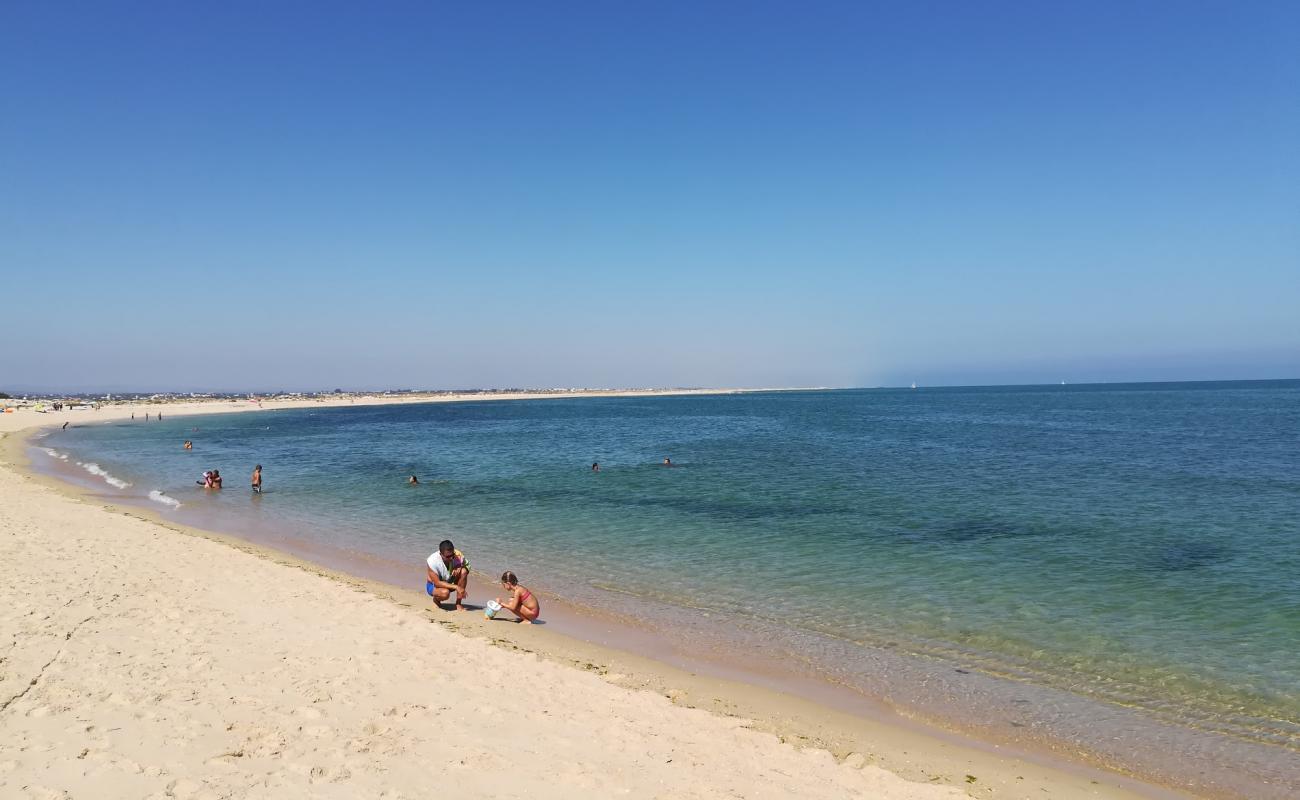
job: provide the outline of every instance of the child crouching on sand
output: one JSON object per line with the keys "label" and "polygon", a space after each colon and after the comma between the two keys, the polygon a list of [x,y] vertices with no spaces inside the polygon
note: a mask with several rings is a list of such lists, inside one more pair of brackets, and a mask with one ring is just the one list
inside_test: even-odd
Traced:
{"label": "child crouching on sand", "polygon": [[536,597],[531,591],[519,584],[517,576],[512,571],[506,571],[501,577],[501,583],[503,588],[511,593],[509,599],[505,601],[496,598],[503,610],[509,611],[517,616],[519,621],[529,625],[540,616],[540,606]]}

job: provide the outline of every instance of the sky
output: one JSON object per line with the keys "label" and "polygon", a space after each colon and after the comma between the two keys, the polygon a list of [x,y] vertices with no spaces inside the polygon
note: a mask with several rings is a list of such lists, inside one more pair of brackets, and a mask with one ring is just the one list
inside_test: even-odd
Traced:
{"label": "sky", "polygon": [[201,390],[562,386],[878,386],[1300,377],[1300,4],[1292,2],[874,2],[548,3],[382,2],[64,3],[11,1],[0,5],[0,390]]}

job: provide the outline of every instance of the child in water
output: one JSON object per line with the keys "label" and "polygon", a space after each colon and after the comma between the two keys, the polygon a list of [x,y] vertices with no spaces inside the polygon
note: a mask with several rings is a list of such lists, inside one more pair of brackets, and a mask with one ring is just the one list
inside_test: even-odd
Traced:
{"label": "child in water", "polygon": [[509,599],[503,602],[500,598],[496,598],[503,610],[509,611],[517,616],[519,622],[530,624],[540,616],[540,605],[535,595],[531,591],[519,584],[517,576],[512,571],[506,571],[501,577],[501,584],[503,588],[511,593]]}
{"label": "child in water", "polygon": [[254,493],[259,494],[262,492],[262,465],[256,465],[251,477],[251,488]]}

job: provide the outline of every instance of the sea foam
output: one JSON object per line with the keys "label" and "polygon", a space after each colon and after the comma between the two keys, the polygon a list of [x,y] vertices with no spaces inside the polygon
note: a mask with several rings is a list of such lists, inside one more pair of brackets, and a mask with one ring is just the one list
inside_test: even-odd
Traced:
{"label": "sea foam", "polygon": [[102,477],[106,483],[120,489],[124,489],[132,485],[131,484],[113,476],[95,463],[88,462],[81,465],[84,469],[94,475]]}
{"label": "sea foam", "polygon": [[178,508],[182,505],[180,501],[168,496],[158,489],[149,491],[148,495],[149,499],[167,506],[174,509]]}

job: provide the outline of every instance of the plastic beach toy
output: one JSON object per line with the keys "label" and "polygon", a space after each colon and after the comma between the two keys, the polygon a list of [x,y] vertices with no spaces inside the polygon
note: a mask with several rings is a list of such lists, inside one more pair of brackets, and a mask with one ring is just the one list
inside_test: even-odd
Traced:
{"label": "plastic beach toy", "polygon": [[493,619],[495,616],[502,608],[501,604],[495,600],[491,600],[487,602],[484,610],[485,618],[489,619]]}

